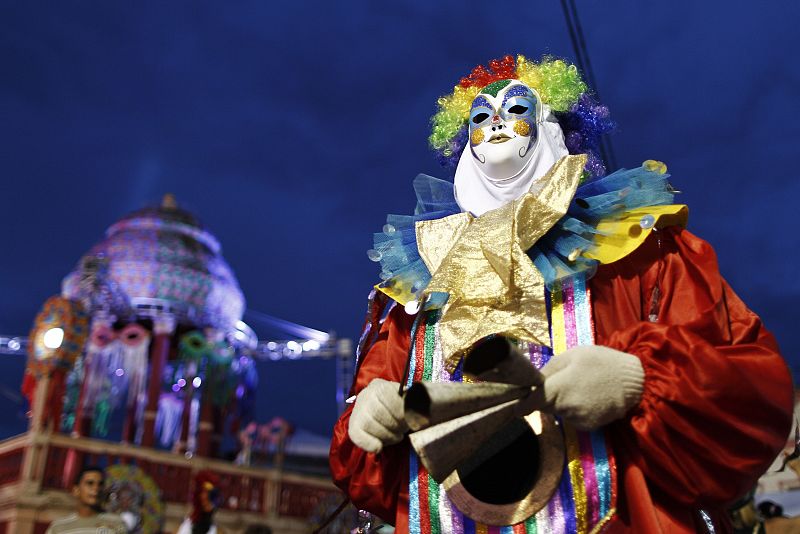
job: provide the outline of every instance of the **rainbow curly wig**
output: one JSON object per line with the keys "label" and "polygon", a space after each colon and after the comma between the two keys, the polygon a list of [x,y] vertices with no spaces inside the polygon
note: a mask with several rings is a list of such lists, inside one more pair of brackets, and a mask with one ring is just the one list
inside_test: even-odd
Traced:
{"label": "rainbow curly wig", "polygon": [[538,64],[521,55],[507,56],[490,61],[487,66],[479,65],[454,88],[453,92],[438,99],[436,113],[432,118],[432,129],[429,141],[441,164],[454,169],[468,140],[468,123],[470,107],[474,98],[489,84],[506,79],[516,79],[535,89],[543,100],[553,111],[564,133],[566,146],[571,154],[588,154],[586,169],[591,178],[605,175],[606,170],[598,153],[601,135],[610,132],[615,125],[609,116],[608,108],[598,103],[590,94],[589,89],[575,66],[560,59],[544,57]]}

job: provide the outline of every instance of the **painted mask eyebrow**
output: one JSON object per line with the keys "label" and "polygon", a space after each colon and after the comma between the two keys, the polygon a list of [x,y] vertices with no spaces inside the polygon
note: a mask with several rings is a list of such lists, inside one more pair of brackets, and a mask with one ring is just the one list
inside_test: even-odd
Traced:
{"label": "painted mask eyebrow", "polygon": [[471,108],[473,110],[478,107],[485,107],[493,111],[493,105],[489,101],[489,100],[484,97],[479,95],[473,101]]}
{"label": "painted mask eyebrow", "polygon": [[532,92],[529,88],[523,85],[516,85],[508,90],[505,94],[502,101],[501,107],[504,107],[509,99],[513,97],[527,97],[535,100],[535,97]]}

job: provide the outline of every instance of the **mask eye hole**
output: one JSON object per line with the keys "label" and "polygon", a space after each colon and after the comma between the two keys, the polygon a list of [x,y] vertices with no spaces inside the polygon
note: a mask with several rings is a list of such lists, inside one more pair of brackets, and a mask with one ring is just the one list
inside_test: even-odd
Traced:
{"label": "mask eye hole", "polygon": [[484,112],[482,112],[475,114],[471,119],[474,124],[478,124],[483,122],[484,121],[489,118],[489,114]]}
{"label": "mask eye hole", "polygon": [[508,112],[513,114],[517,114],[519,115],[524,114],[528,111],[528,107],[520,104],[516,104],[508,109]]}

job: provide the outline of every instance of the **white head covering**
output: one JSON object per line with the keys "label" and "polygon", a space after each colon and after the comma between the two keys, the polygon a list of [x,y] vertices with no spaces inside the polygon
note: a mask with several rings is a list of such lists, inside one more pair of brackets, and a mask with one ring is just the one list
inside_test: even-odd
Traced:
{"label": "white head covering", "polygon": [[482,171],[471,152],[469,144],[463,150],[455,173],[454,184],[456,200],[461,209],[478,216],[490,210],[498,208],[530,191],[535,191],[543,185],[538,182],[560,158],[568,154],[563,133],[555,117],[548,106],[542,104],[542,120],[538,127],[536,145],[530,158],[525,166],[514,176],[500,180],[494,179]]}

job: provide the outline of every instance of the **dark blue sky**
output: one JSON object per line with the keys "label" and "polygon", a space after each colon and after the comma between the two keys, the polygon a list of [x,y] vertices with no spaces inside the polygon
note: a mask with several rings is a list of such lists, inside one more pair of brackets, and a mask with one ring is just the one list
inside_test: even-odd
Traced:
{"label": "dark blue sky", "polygon": [[[426,146],[428,122],[438,95],[444,94],[476,64],[507,53],[573,55],[559,2],[498,3],[453,1],[243,2],[0,2],[0,231],[3,259],[0,263],[0,334],[25,334],[44,298],[59,291],[61,279],[113,221],[171,191],[217,235],[252,309],[356,338],[367,294],[378,272],[364,254],[387,212],[406,213],[414,207],[410,182],[419,171],[444,177]],[[800,9],[798,2],[624,2],[620,0],[577,1],[600,93],[620,126],[613,138],[618,163],[629,168],[648,158],[664,160],[691,211],[689,229],[716,246],[723,275],[777,336],[789,363],[800,369],[800,343],[794,335],[800,291],[796,210],[800,189],[795,160],[800,139],[797,114],[800,76],[796,30]],[[325,433],[335,419],[333,366],[328,362],[263,364],[261,400],[263,419],[277,413],[313,430]],[[16,391],[25,362],[5,360],[0,368],[6,388]],[[0,420],[0,431],[9,432],[22,420],[8,410]]]}

